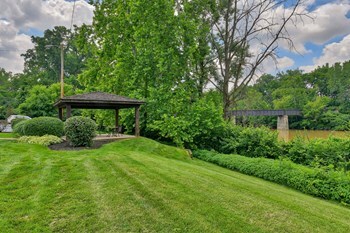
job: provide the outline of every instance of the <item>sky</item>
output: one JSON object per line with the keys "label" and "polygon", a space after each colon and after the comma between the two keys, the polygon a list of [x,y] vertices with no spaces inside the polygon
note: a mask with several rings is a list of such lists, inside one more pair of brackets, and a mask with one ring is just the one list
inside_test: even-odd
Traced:
{"label": "sky", "polygon": [[[314,69],[327,63],[332,64],[336,62],[342,62],[350,60],[350,0],[305,0],[306,2],[304,9],[312,18],[305,18],[288,27],[288,30],[296,48],[296,51],[291,51],[285,46],[281,45],[278,51],[278,69],[273,65],[265,65],[263,71],[267,73],[274,73],[288,69],[300,69],[306,72],[310,72]],[[51,29],[55,26],[62,25],[70,29],[73,6],[73,0],[0,0],[0,66],[6,70],[15,73],[20,73],[23,69],[24,61],[20,54],[33,47],[31,40],[31,36],[42,36],[45,29]],[[92,24],[93,12],[94,8],[83,0],[76,0],[73,21],[74,25],[88,24]]]}

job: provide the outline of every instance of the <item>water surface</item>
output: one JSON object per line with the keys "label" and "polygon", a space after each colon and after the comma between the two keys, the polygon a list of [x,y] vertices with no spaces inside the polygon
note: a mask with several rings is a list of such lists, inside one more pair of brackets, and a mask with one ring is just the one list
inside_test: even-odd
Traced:
{"label": "water surface", "polygon": [[279,135],[278,136],[279,140],[289,141],[298,136],[302,137],[306,139],[321,138],[327,138],[330,136],[338,137],[340,138],[349,137],[350,135],[350,131],[340,131],[320,130],[278,130]]}

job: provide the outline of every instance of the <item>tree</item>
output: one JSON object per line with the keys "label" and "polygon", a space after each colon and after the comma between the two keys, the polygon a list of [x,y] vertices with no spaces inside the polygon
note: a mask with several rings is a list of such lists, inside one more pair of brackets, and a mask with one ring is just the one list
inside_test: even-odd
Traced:
{"label": "tree", "polygon": [[14,102],[13,98],[15,93],[10,91],[11,87],[11,79],[13,76],[11,72],[7,72],[4,68],[0,68],[0,119],[4,119],[5,118],[10,114],[12,113]]}
{"label": "tree", "polygon": [[44,31],[44,36],[32,36],[31,39],[35,47],[26,51],[27,52],[21,55],[24,57],[25,63],[24,73],[36,80],[37,84],[50,85],[60,80],[61,62],[61,57],[60,44],[64,41],[65,45],[64,54],[65,58],[64,60],[65,66],[64,68],[65,82],[72,82],[76,85],[78,84],[71,79],[77,76],[81,71],[84,66],[85,55],[79,52],[75,44],[75,37],[80,28],[75,28],[75,31],[73,32],[63,26],[56,26],[53,30],[48,29]]}
{"label": "tree", "polygon": [[305,14],[301,10],[302,0],[282,0],[278,1],[272,0],[213,0],[215,7],[212,11],[208,11],[208,15],[211,23],[211,48],[215,55],[216,61],[218,65],[218,74],[216,79],[211,80],[213,85],[222,93],[225,120],[229,118],[229,110],[236,102],[241,95],[243,90],[253,79],[264,61],[269,58],[275,59],[276,55],[276,51],[280,42],[284,40],[293,48],[293,43],[289,36],[287,29],[287,25]]}
{"label": "tree", "polygon": [[[107,0],[95,3],[95,14],[93,26],[91,30],[93,39],[84,44],[90,46],[93,53],[88,62],[87,69],[79,76],[79,80],[90,90],[97,89],[121,95],[145,99],[148,103],[141,109],[143,116],[142,128],[147,129],[148,123],[160,119],[165,115],[174,116],[183,112],[202,95],[207,78],[207,68],[203,61],[209,52],[207,39],[209,30],[204,24],[200,15],[202,4],[196,5],[201,1],[185,1],[161,0],[149,1],[145,0],[125,1]],[[203,66],[198,69],[194,66],[199,66],[202,61]],[[176,6],[176,2],[181,4]],[[200,77],[205,77],[199,81]]]}
{"label": "tree", "polygon": [[[48,87],[43,85],[36,85],[31,88],[27,97],[24,102],[19,105],[18,110],[22,114],[32,117],[49,116],[54,117],[58,115],[58,110],[52,105],[57,101],[59,97],[60,91],[60,83],[55,83]],[[65,92],[68,96],[73,94],[73,87],[70,85],[65,85]]]}

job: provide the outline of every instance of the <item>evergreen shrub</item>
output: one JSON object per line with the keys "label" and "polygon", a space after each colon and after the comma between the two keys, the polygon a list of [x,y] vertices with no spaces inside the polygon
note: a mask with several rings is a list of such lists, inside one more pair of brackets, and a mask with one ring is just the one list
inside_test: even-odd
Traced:
{"label": "evergreen shrub", "polygon": [[217,165],[249,175],[255,176],[260,178],[287,186],[308,194],[326,199],[333,200],[347,204],[350,204],[350,174],[348,173],[326,170],[318,168],[311,168],[296,164],[290,161],[284,160],[275,160],[263,158],[250,158],[242,156],[230,154],[219,154],[215,152],[201,150],[194,151],[193,156],[205,161],[217,164]]}
{"label": "evergreen shrub", "polygon": [[12,128],[13,128],[20,122],[25,121],[28,119],[22,118],[16,118],[12,120],[11,123]]}
{"label": "evergreen shrub", "polygon": [[23,121],[23,126],[21,122],[16,125],[18,126],[20,123],[20,127],[18,131],[17,129],[18,127],[15,127],[15,132],[22,136],[37,136],[50,135],[54,135],[58,137],[60,137],[64,135],[63,127],[63,123],[60,119],[52,117],[37,117],[39,118],[28,119],[30,120]]}
{"label": "evergreen shrub", "polygon": [[77,116],[70,118],[66,120],[64,128],[66,137],[68,141],[69,140],[71,145],[75,147],[80,146],[91,146],[93,142],[93,138],[96,136],[96,132],[97,126],[95,122],[89,118],[85,117]]}
{"label": "evergreen shrub", "polygon": [[17,134],[22,136],[25,135],[25,131],[23,130],[25,130],[26,120],[22,121],[21,121],[16,124],[13,126],[12,126],[14,134],[15,133],[17,133]]}

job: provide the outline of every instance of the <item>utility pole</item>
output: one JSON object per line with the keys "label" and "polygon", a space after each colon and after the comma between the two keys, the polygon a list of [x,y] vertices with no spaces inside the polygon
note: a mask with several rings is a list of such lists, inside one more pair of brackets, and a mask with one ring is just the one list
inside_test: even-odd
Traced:
{"label": "utility pole", "polygon": [[63,98],[64,96],[64,42],[63,40],[60,44],[61,54],[61,74],[60,79],[61,87],[61,91],[60,98]]}
{"label": "utility pole", "polygon": [[60,98],[63,98],[64,96],[64,54],[65,42],[63,39],[59,46],[57,45],[46,45],[45,48],[58,47],[60,48],[61,67],[60,80],[61,91],[60,94]]}

